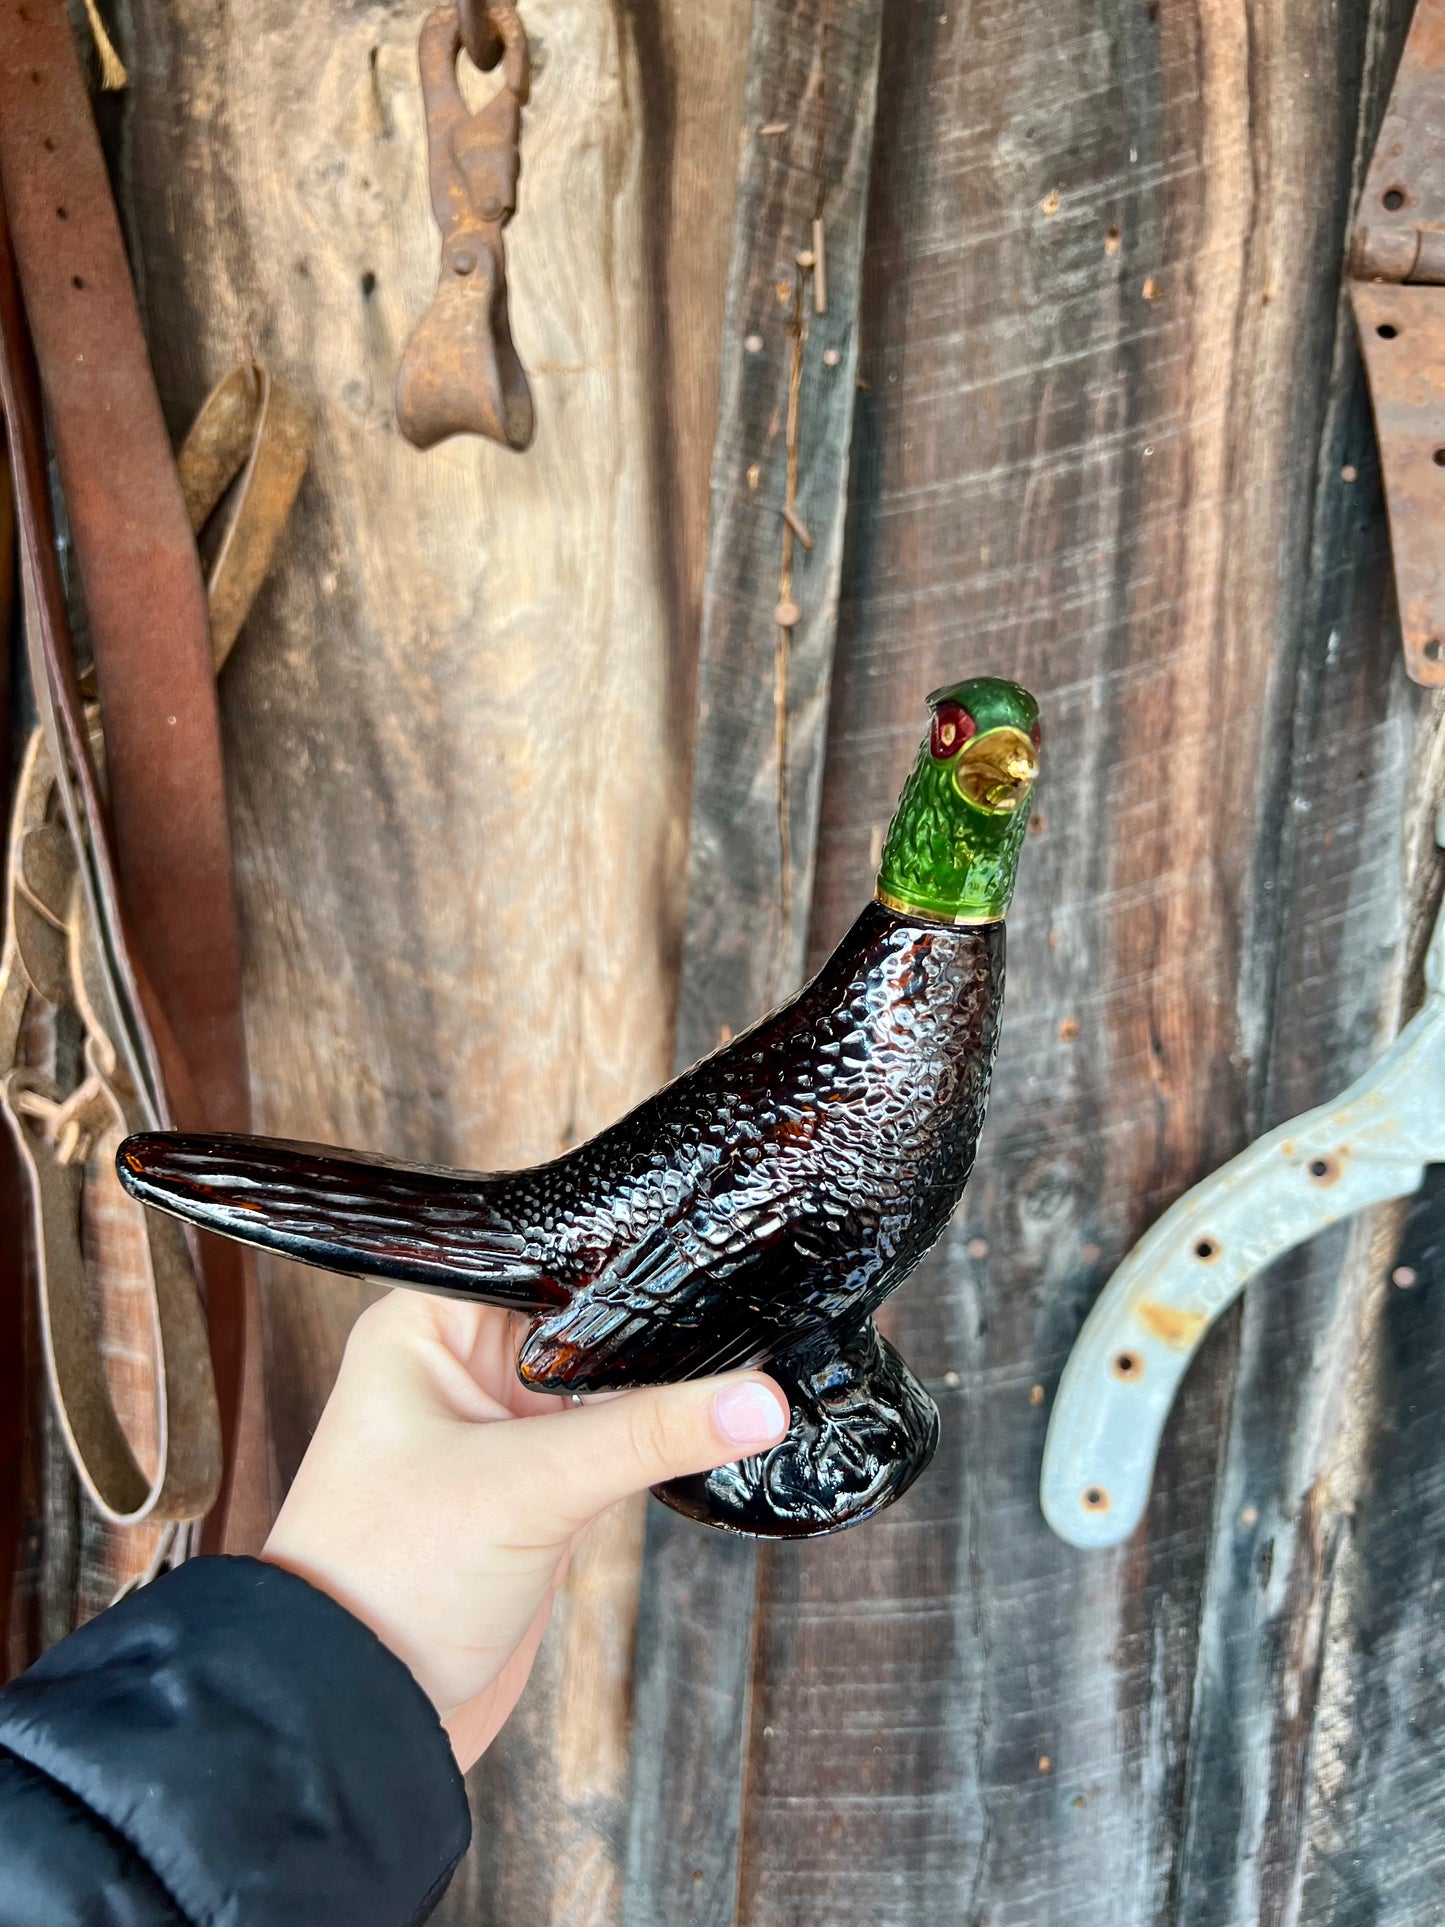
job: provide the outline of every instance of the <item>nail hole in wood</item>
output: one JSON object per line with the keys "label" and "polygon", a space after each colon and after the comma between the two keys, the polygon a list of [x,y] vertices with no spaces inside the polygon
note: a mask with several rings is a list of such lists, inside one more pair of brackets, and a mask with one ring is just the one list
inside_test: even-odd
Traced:
{"label": "nail hole in wood", "polygon": [[1406,191],[1396,185],[1384,191],[1381,198],[1383,207],[1388,211],[1395,212],[1404,207],[1407,197]]}
{"label": "nail hole in wood", "polygon": [[85,281],[80,275],[74,275],[71,283],[73,288],[78,291],[83,291],[86,285]]}
{"label": "nail hole in wood", "polygon": [[1376,333],[1379,338],[1387,340],[1393,340],[1399,335],[1400,331],[1396,325],[1389,323],[1380,323],[1376,329]]}

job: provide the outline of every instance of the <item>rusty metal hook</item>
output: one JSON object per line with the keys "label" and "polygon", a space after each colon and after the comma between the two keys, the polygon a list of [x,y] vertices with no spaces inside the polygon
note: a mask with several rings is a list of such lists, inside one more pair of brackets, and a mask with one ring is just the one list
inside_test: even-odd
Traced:
{"label": "rusty metal hook", "polygon": [[484,5],[481,0],[458,0],[457,9],[463,46],[472,62],[481,72],[490,72],[505,58],[505,85],[526,106],[530,93],[530,59],[527,38],[519,16],[511,6]]}
{"label": "rusty metal hook", "polygon": [[482,15],[494,39],[480,43],[481,65],[504,63],[504,87],[479,113],[471,113],[462,96],[455,64],[466,42],[467,25],[459,8],[438,8],[424,21],[418,47],[427,130],[431,200],[443,241],[437,293],[406,344],[396,380],[396,409],[403,435],[423,450],[456,433],[479,433],[520,451],[530,444],[534,426],[533,399],[510,333],[502,231],[516,207],[521,110],[530,93],[530,60],[525,30],[511,7],[468,8],[471,25]]}

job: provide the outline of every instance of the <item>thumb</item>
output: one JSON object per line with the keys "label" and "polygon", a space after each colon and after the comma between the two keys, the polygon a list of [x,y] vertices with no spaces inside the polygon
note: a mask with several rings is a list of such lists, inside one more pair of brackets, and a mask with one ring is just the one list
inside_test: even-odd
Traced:
{"label": "thumb", "polygon": [[478,1442],[483,1449],[505,1444],[508,1464],[488,1467],[508,1497],[508,1508],[530,1535],[569,1535],[614,1503],[666,1480],[703,1472],[767,1449],[785,1436],[791,1419],[787,1399],[772,1379],[752,1371],[635,1391],[600,1402],[524,1419],[502,1427],[483,1427]]}

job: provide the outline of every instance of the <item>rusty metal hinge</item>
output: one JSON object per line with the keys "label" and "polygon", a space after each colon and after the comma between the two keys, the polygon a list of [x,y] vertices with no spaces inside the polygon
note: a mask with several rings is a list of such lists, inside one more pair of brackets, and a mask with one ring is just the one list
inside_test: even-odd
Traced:
{"label": "rusty metal hinge", "polygon": [[1349,286],[1375,417],[1391,535],[1406,667],[1411,677],[1421,684],[1445,685],[1445,0],[1419,0],[1366,178],[1350,251]]}

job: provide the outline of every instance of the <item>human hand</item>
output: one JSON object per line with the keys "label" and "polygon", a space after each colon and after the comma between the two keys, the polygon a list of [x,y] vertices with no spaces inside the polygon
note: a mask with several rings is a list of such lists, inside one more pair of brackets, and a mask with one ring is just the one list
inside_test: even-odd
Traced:
{"label": "human hand", "polygon": [[524,1388],[514,1370],[522,1323],[500,1310],[398,1290],[366,1310],[351,1332],[339,1376],[262,1555],[327,1592],[368,1626],[407,1665],[437,1708],[463,1771],[487,1748],[517,1702],[534,1660],[573,1543],[591,1520],[614,1503],[663,1480],[710,1469],[777,1443],[789,1425],[786,1399],[772,1380],[754,1371],[599,1398],[580,1407]]}

